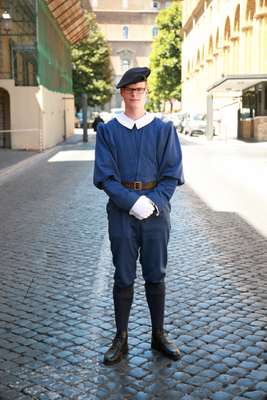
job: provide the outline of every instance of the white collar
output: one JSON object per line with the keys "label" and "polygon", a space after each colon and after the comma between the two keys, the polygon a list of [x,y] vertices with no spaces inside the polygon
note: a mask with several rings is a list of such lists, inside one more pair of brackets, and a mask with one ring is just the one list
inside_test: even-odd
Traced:
{"label": "white collar", "polygon": [[118,122],[129,129],[133,129],[134,125],[136,125],[137,129],[139,129],[147,125],[151,122],[152,122],[155,117],[154,116],[152,113],[146,112],[142,117],[136,120],[134,120],[128,117],[125,113],[121,113],[115,116],[117,117],[115,117],[118,121]]}

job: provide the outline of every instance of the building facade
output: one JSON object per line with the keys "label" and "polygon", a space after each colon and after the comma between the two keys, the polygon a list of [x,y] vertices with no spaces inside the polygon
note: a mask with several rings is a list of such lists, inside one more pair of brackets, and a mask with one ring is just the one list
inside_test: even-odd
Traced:
{"label": "building facade", "polygon": [[[160,9],[168,7],[172,1],[130,0],[91,0],[92,9],[96,15],[97,21],[109,44],[112,52],[111,59],[114,72],[114,84],[118,82],[124,72],[131,67],[142,66],[148,66],[152,41],[157,35],[158,31],[155,21],[157,15]],[[122,107],[120,94],[115,91],[111,101],[107,108]]]}
{"label": "building facade", "polygon": [[74,129],[74,100],[72,92],[72,68],[70,46],[85,37],[88,33],[88,28],[84,13],[84,3],[77,1],[67,0],[63,2],[59,0],[0,0],[0,16],[1,20],[0,37],[0,147],[4,148],[41,150],[51,147],[73,133]]}
{"label": "building facade", "polygon": [[208,119],[208,135],[212,130],[212,124],[216,125],[216,133],[229,137],[236,137],[251,140],[267,140],[267,0],[184,0],[183,5],[183,32],[182,63],[182,106],[184,111],[190,111],[207,113]]}

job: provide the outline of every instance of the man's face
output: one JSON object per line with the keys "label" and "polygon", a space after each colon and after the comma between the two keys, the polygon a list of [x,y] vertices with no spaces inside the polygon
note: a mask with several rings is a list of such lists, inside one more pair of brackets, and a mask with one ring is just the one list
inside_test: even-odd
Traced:
{"label": "man's face", "polygon": [[131,107],[143,107],[145,102],[145,98],[147,93],[147,84],[144,80],[144,82],[140,82],[128,85],[127,87],[121,88],[120,92],[122,97],[123,97],[125,104],[126,107],[130,106]]}

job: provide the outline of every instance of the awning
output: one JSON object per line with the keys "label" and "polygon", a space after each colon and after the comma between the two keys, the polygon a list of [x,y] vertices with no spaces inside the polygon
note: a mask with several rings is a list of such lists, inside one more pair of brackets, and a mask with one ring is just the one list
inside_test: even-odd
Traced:
{"label": "awning", "polygon": [[[84,0],[46,0],[46,2],[55,19],[56,19],[64,35],[68,41],[72,44],[74,44],[85,38],[89,33],[89,29],[85,14],[84,8],[90,9],[90,4],[89,0],[87,2]],[[84,4],[88,4],[87,8]]]}
{"label": "awning", "polygon": [[239,74],[241,75],[235,74],[237,75],[228,75],[224,77],[217,81],[207,89],[208,94],[217,95],[227,94],[229,95],[240,92],[241,95],[242,91],[257,84],[261,82],[267,82],[267,74]]}

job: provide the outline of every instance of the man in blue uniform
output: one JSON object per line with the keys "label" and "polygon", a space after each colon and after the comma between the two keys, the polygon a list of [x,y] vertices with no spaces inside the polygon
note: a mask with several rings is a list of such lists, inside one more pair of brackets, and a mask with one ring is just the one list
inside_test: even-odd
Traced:
{"label": "man in blue uniform", "polygon": [[144,66],[127,70],[117,85],[124,100],[125,106],[125,112],[105,124],[99,124],[97,131],[94,183],[98,188],[104,190],[109,197],[107,209],[109,228],[109,235],[115,270],[114,277],[113,297],[117,332],[111,346],[105,354],[104,359],[104,364],[113,364],[120,361],[128,351],[128,321],[133,298],[134,286],[134,281],[136,277],[136,264],[138,257],[141,263],[146,295],[151,317],[152,327],[152,348],[175,360],[179,358],[180,354],[175,344],[169,340],[164,330],[165,278],[167,259],[167,250],[170,228],[170,205],[169,201],[175,190],[176,186],[184,184],[181,148],[175,128],[171,122],[164,122],[145,111],[144,107],[147,91],[147,78],[151,71]]}

